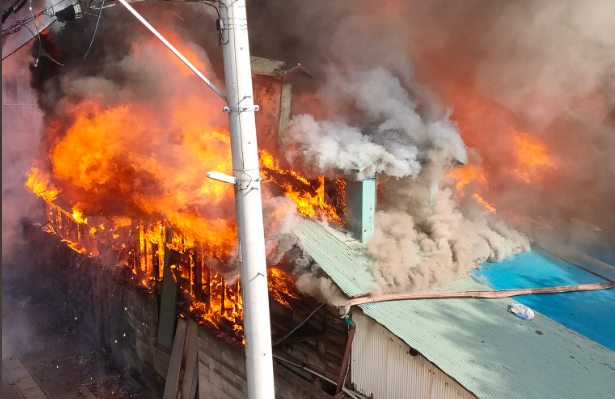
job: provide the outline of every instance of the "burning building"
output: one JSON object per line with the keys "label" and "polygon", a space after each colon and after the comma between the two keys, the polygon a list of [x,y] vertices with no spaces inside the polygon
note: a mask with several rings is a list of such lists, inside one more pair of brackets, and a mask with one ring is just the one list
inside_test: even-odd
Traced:
{"label": "burning building", "polygon": [[[395,59],[387,52],[380,67],[360,57],[333,61],[316,72],[300,64],[252,56],[252,65],[263,188],[270,305],[278,396],[295,398],[340,396],[381,398],[432,397],[505,397],[485,381],[504,381],[503,373],[478,360],[484,353],[502,350],[508,358],[563,347],[581,359],[577,346],[612,366],[612,355],[546,318],[540,318],[540,329],[558,337],[545,345],[531,328],[515,323],[512,331],[497,327],[512,324],[501,314],[509,299],[488,304],[458,300],[440,304],[438,300],[353,306],[340,316],[339,310],[354,299],[370,295],[429,290],[451,283],[456,290],[488,289],[472,279],[458,280],[484,261],[497,261],[530,249],[528,238],[497,218],[500,207],[487,194],[492,169],[471,162],[455,121],[432,105],[430,95],[405,72],[385,65]],[[204,176],[212,170],[230,174],[230,140],[218,99],[202,90],[189,70],[143,31],[133,31],[120,12],[112,8],[97,40],[101,41],[80,64],[57,65],[52,58],[74,59],[73,49],[89,42],[70,33],[70,25],[44,34],[39,38],[48,55],[32,73],[45,119],[42,153],[27,173],[26,186],[40,201],[44,216],[40,230],[29,228],[30,245],[54,242],[53,259],[66,259],[66,271],[41,256],[36,260],[61,288],[69,280],[90,288],[85,306],[81,297],[70,297],[76,313],[99,328],[100,339],[153,388],[162,379],[176,378],[184,396],[217,397],[243,398],[248,394],[244,361],[243,306],[232,189]],[[220,60],[216,54],[217,36],[201,37],[192,24],[169,23],[169,5],[149,7],[151,22],[195,65],[219,85]],[[528,185],[559,165],[544,143],[521,131],[515,131],[512,141],[518,152],[507,173]],[[501,367],[512,374],[509,386],[532,377],[532,370],[548,366],[543,362],[528,371],[518,364]],[[609,370],[583,358],[580,365],[605,378]],[[179,339],[187,355],[179,368],[172,354]],[[551,373],[531,388],[555,384],[562,382]],[[482,335],[481,344],[455,341],[464,335]],[[523,335],[523,351],[503,343],[513,341],[516,333]],[[560,390],[577,395],[571,380]],[[565,372],[573,373],[580,368],[566,361]],[[521,389],[516,397],[531,397]]]}

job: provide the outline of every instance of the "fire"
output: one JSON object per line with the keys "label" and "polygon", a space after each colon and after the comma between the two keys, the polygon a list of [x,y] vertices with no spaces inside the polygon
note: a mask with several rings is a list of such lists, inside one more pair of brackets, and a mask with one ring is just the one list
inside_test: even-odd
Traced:
{"label": "fire", "polygon": [[[139,94],[122,95],[117,98],[106,98],[104,94],[91,92],[66,99],[61,114],[51,115],[44,137],[45,158],[50,162],[46,168],[35,164],[29,172],[27,185],[31,191],[43,200],[49,219],[47,231],[56,234],[72,249],[88,256],[98,256],[98,248],[112,251],[122,265],[127,268],[134,285],[151,291],[163,280],[165,261],[186,300],[187,307],[202,321],[229,330],[241,341],[243,312],[240,281],[221,272],[218,265],[230,263],[236,255],[237,238],[233,186],[208,179],[204,176],[209,170],[232,174],[230,142],[226,115],[220,111],[219,99],[194,89],[201,84],[187,68],[157,42],[144,40],[133,43],[130,55],[133,61],[156,59],[154,74],[143,78],[166,76],[150,89],[162,91],[147,98],[139,98]],[[300,212],[309,217],[320,217],[341,224],[342,220],[336,208],[326,202],[332,182],[322,179],[307,179],[295,171],[282,169],[273,155],[261,151],[265,181],[295,201]],[[279,269],[268,269],[270,296],[284,306],[290,307],[290,299],[297,299],[292,278]],[[209,63],[202,55],[198,47],[181,41],[172,31],[163,34],[195,65],[209,76],[215,76]],[[333,182],[343,195],[344,181]],[[68,205],[65,211],[56,201],[62,192],[62,204]]]}
{"label": "fire", "polygon": [[487,182],[487,177],[484,172],[481,168],[475,165],[469,164],[454,169],[446,175],[448,177],[457,180],[455,188],[463,197],[463,192],[462,190],[465,186],[474,181],[480,184],[483,184]]}
{"label": "fire", "polygon": [[83,216],[83,212],[80,211],[77,207],[78,206],[74,206],[72,209],[72,215],[73,219],[79,223],[87,224],[87,218],[84,218]]}
{"label": "fire", "polygon": [[532,176],[533,177],[546,168],[552,167],[553,164],[547,154],[546,147],[541,143],[533,139],[529,134],[522,132],[517,132],[514,136],[515,149],[517,154],[518,166],[514,171],[517,177],[530,184]]}
{"label": "fire", "polygon": [[267,268],[267,273],[269,289],[270,293],[275,300],[280,303],[289,308],[291,308],[290,303],[284,298],[287,297],[297,299],[299,298],[290,288],[293,284],[288,275],[279,269],[275,268]]}
{"label": "fire", "polygon": [[37,196],[43,198],[45,201],[50,202],[56,199],[60,191],[51,185],[50,180],[50,176],[42,171],[36,166],[32,166],[32,167],[26,174],[28,178],[25,185],[30,188],[33,193]]}
{"label": "fire", "polygon": [[496,212],[496,209],[490,204],[483,199],[478,193],[474,193],[473,196],[478,202],[479,203],[485,207],[489,212],[494,213]]}
{"label": "fire", "polygon": [[480,166],[470,164],[458,167],[450,171],[446,177],[456,180],[455,189],[459,197],[463,198],[468,190],[474,191],[471,196],[489,212],[494,213],[496,212],[496,208],[488,202],[479,194],[480,190],[488,185],[488,176]]}
{"label": "fire", "polygon": [[[295,204],[299,213],[310,218],[320,217],[322,215],[326,220],[343,225],[343,219],[336,208],[325,200],[325,177],[318,177],[315,190],[311,181],[302,176],[297,171],[282,169],[270,153],[264,150],[259,151],[261,166],[263,169],[264,181],[274,184],[280,187],[284,190],[284,195],[292,200]],[[344,192],[345,184],[337,183],[338,189],[338,194],[343,196]]]}

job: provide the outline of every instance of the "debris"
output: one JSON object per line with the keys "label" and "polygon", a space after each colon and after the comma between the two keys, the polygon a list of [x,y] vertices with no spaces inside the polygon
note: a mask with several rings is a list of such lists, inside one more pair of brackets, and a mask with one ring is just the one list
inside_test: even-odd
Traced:
{"label": "debris", "polygon": [[510,305],[508,311],[514,314],[520,318],[526,320],[530,320],[534,318],[534,312],[528,307],[524,305],[520,304],[516,303],[518,304]]}

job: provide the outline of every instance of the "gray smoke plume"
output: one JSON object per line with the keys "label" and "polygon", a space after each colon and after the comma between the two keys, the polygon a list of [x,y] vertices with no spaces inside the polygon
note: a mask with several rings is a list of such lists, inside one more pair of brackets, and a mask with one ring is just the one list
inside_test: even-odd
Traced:
{"label": "gray smoke plume", "polygon": [[[396,0],[374,3],[366,0],[332,2],[321,0],[298,2],[268,0],[255,2],[249,7],[251,31],[256,31],[251,45],[265,56],[298,61],[320,78],[327,76],[328,65],[333,64],[343,71],[366,71],[379,67],[389,70],[418,103],[418,113],[428,120],[439,120],[450,108],[452,120],[458,123],[461,136],[469,148],[477,148],[484,167],[494,183],[488,189],[488,199],[505,212],[542,222],[542,227],[561,239],[578,238],[581,232],[593,232],[590,238],[615,243],[615,217],[611,200],[615,195],[615,161],[611,154],[615,151],[615,81],[615,3],[609,0],[574,1],[508,2],[485,0],[446,1]],[[515,131],[526,132],[532,139],[544,144],[554,167],[536,175],[533,185],[510,175],[517,158],[514,140]]]}
{"label": "gray smoke plume", "polygon": [[[357,178],[380,173],[379,191],[388,193],[378,199],[377,233],[369,244],[379,291],[425,289],[465,273],[480,261],[497,260],[529,248],[528,239],[497,218],[481,210],[470,197],[461,202],[441,178],[442,189],[433,208],[429,203],[429,184],[433,175],[444,176],[455,160],[465,163],[473,147],[493,182],[485,197],[498,208],[498,215],[524,215],[531,219],[541,217],[556,227],[576,220],[597,229],[603,238],[613,237],[615,221],[611,203],[614,192],[615,112],[614,4],[609,0],[545,2],[497,2],[485,0],[444,1],[310,1],[254,0],[248,6],[252,54],[303,64],[317,79],[295,88],[292,122],[282,148],[291,164],[306,174]],[[156,105],[157,99],[207,95],[192,80],[170,79],[160,52],[141,39],[148,33],[135,27],[131,18],[116,7],[107,11],[89,60],[60,67],[49,64],[34,73],[34,84],[40,93],[39,103],[49,116],[62,120],[70,106],[95,92],[109,106],[136,101],[147,104],[165,139],[152,143],[153,132],[127,143],[144,157],[115,160],[126,170],[144,160],[156,160],[169,169],[193,160],[181,156],[191,148],[168,120],[168,104]],[[143,12],[153,24],[175,30],[212,76],[223,76],[215,32],[201,28],[211,15],[196,6],[185,6],[202,15],[193,21],[169,21],[168,4],[141,4]],[[545,144],[554,166],[542,181],[531,185],[512,176],[516,159],[513,131],[520,131]],[[81,57],[91,37],[69,34],[68,27],[51,35],[63,52],[57,55],[61,62]],[[141,183],[136,189],[174,192],[174,182],[161,182],[139,173],[130,179]],[[285,233],[267,243],[276,261],[294,241]],[[286,232],[290,222],[273,207],[270,229]],[[208,209],[207,214],[229,216],[233,208],[221,210]],[[225,116],[220,113],[209,125],[223,124]],[[73,23],[91,29],[85,18]],[[101,199],[110,187],[101,185]],[[114,204],[124,212],[127,204]],[[280,209],[291,209],[280,201]]]}
{"label": "gray smoke plume", "polygon": [[[295,114],[313,114],[294,118],[289,159],[313,173],[326,173],[326,168],[341,169],[348,176],[356,176],[353,165],[362,161],[353,149],[366,147],[374,157],[375,172],[404,179],[381,179],[378,207],[377,232],[370,245],[381,287],[386,291],[431,286],[467,271],[471,264],[487,259],[496,260],[529,247],[527,239],[494,217],[481,212],[470,194],[460,201],[456,193],[441,192],[433,209],[427,206],[429,195],[416,196],[430,183],[410,179],[419,168],[399,168],[408,164],[375,136],[385,118],[404,122],[407,128],[418,115],[424,126],[442,120],[448,144],[458,144],[448,133],[458,131],[472,156],[470,162],[482,166],[490,184],[481,187],[482,197],[497,208],[497,215],[534,238],[542,235],[570,246],[592,239],[612,245],[615,240],[615,213],[611,202],[615,195],[615,84],[615,3],[609,0],[529,2],[501,2],[486,0],[436,1],[332,2],[316,0],[307,2],[259,1],[249,9],[251,31],[257,30],[251,45],[266,56],[300,62],[327,84],[312,88],[308,101],[294,101]],[[362,93],[371,99],[390,86],[358,78],[380,69],[394,76],[415,105],[402,113],[382,96],[373,104],[361,107]],[[527,181],[514,174],[520,159],[515,140],[519,131],[543,146],[552,166],[544,169],[528,167]],[[421,149],[423,130],[415,129],[408,150],[414,146],[419,154],[444,146],[432,139]],[[422,251],[429,260],[406,255],[417,252]],[[391,89],[384,97],[398,98]],[[416,192],[396,190],[404,185]],[[441,186],[451,183],[442,178]],[[446,167],[437,174],[446,175]]]}
{"label": "gray smoke plume", "polygon": [[[313,23],[320,27],[301,37],[296,37],[296,47],[314,48],[304,54],[314,58],[298,59],[318,72],[322,80],[312,92],[301,93],[294,110],[296,114],[283,141],[286,157],[293,167],[309,175],[344,176],[348,179],[359,179],[379,174],[379,193],[387,193],[377,200],[376,233],[367,246],[376,282],[373,292],[378,293],[428,289],[445,283],[468,272],[480,262],[501,260],[510,255],[529,249],[529,241],[521,234],[479,209],[475,201],[471,201],[462,208],[454,194],[446,187],[440,192],[433,208],[430,203],[430,187],[434,176],[444,184],[444,176],[454,164],[465,164],[468,160],[465,147],[456,125],[449,117],[450,113],[425,86],[419,83],[414,74],[414,68],[401,43],[408,29],[394,19],[392,24],[382,15],[342,6],[333,6],[332,16],[323,16],[323,21],[313,21],[314,13],[299,13],[293,24]],[[304,290],[315,291],[323,295],[321,277],[308,284],[310,274],[304,274],[300,285]]]}
{"label": "gray smoke plume", "polygon": [[[409,176],[416,177],[421,169],[420,160],[425,159],[427,150],[436,150],[446,157],[451,157],[465,163],[467,158],[463,143],[454,125],[446,117],[436,121],[426,121],[417,112],[417,102],[412,100],[408,91],[403,88],[399,80],[389,71],[380,67],[365,71],[342,72],[332,66],[327,72],[327,77],[315,96],[325,107],[333,120],[318,121],[304,113],[293,118],[283,144],[291,149],[285,153],[290,163],[302,165],[304,169],[319,175],[346,174],[360,179],[379,173],[399,178]],[[352,106],[356,111],[349,114],[343,111]],[[348,126],[352,118],[360,126]]]}
{"label": "gray smoke plume", "polygon": [[35,198],[27,192],[24,186],[26,179],[25,173],[38,153],[43,116],[36,103],[36,93],[31,89],[29,84],[30,74],[28,69],[30,46],[25,46],[2,63],[2,236],[2,257],[4,261],[10,256],[19,240],[19,220],[24,217],[41,216]]}
{"label": "gray smoke plume", "polygon": [[529,240],[502,220],[487,214],[487,211],[473,207],[463,213],[450,188],[445,188],[439,192],[434,205],[430,207],[429,173],[424,173],[417,179],[405,179],[387,182],[387,195],[382,197],[379,211],[376,216],[376,231],[368,246],[368,252],[373,260],[372,266],[376,282],[375,293],[387,293],[403,291],[422,291],[445,284],[475,268],[478,263],[500,261],[511,255],[531,249]]}

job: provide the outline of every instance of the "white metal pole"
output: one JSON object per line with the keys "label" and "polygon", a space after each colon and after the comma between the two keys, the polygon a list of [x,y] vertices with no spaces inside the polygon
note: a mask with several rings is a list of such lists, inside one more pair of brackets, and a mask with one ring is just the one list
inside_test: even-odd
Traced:
{"label": "white metal pole", "polygon": [[245,0],[220,0],[220,7],[224,67],[228,106],[224,109],[228,113],[232,154],[233,172],[235,179],[235,194],[240,257],[241,261],[241,275],[244,316],[244,329],[246,337],[246,357],[248,392],[248,399],[274,399],[274,384],[270,319],[262,209],[257,142],[254,111],[258,109],[254,104]]}

